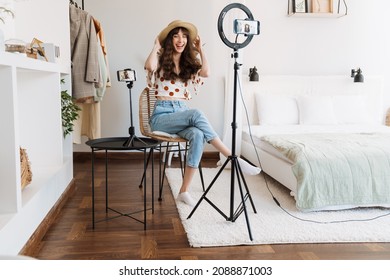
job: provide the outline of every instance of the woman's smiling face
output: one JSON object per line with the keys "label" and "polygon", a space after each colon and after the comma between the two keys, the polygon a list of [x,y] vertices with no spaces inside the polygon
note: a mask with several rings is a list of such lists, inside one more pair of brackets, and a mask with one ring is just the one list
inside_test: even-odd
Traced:
{"label": "woman's smiling face", "polygon": [[172,42],[175,52],[180,53],[182,53],[186,47],[188,38],[187,39],[187,34],[183,33],[182,29],[179,29],[178,33],[174,34],[173,37]]}

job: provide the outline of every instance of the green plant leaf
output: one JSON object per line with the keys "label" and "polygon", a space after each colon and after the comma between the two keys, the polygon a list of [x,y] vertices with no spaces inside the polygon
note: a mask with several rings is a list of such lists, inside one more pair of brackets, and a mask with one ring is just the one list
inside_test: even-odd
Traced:
{"label": "green plant leaf", "polygon": [[[79,114],[78,112],[81,110],[74,102],[72,97],[67,93],[67,90],[62,90],[61,93],[61,112],[62,116],[63,136],[64,138],[73,131],[74,124],[72,123],[78,118]],[[61,84],[65,83],[63,78],[62,80],[61,78]]]}

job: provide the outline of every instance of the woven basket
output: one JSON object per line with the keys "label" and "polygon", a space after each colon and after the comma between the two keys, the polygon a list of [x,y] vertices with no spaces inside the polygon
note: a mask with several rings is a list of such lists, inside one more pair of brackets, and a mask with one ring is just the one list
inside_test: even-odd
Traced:
{"label": "woven basket", "polygon": [[28,156],[25,149],[20,148],[20,154],[21,174],[21,186],[23,190],[27,185],[31,183],[32,179],[32,174],[29,161]]}

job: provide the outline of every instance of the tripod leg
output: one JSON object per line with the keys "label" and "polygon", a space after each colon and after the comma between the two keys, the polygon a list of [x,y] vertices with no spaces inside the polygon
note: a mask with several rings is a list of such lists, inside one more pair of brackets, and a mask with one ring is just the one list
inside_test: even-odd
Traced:
{"label": "tripod leg", "polygon": [[191,212],[187,218],[187,219],[191,218],[194,213],[202,201],[204,199],[220,213],[226,220],[227,218],[227,216],[212,203],[206,196],[208,192],[209,192],[216,181],[226,166],[230,160],[230,158],[228,158],[222,166],[210,184],[201,197]]}
{"label": "tripod leg", "polygon": [[205,188],[204,181],[203,173],[201,163],[200,161],[198,168],[200,176],[202,186],[203,192],[205,192]]}
{"label": "tripod leg", "polygon": [[[243,210],[244,211],[248,232],[250,240],[253,241],[253,239],[251,231],[250,223],[246,207],[245,200],[240,179],[241,178],[244,183],[246,187],[246,185],[245,180],[243,176],[237,160],[237,158],[231,162],[236,166],[236,173],[238,181],[239,189],[241,198],[242,206],[241,204],[242,210],[240,210],[240,214],[242,211]],[[234,222],[236,220],[238,216],[233,219]]]}
{"label": "tripod leg", "polygon": [[123,144],[124,147],[129,147],[133,145],[134,135],[129,136],[128,138]]}
{"label": "tripod leg", "polygon": [[244,178],[244,177],[243,173],[239,164],[239,162],[237,159],[237,165],[239,173],[239,174],[243,179],[244,187],[245,185],[246,195],[248,196],[253,209],[254,213],[257,213],[253,200],[248,187]]}

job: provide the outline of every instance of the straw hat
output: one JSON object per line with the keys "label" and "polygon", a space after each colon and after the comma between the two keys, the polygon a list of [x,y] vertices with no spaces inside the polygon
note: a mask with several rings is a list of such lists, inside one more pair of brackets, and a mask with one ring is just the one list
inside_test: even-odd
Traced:
{"label": "straw hat", "polygon": [[169,24],[167,27],[162,30],[158,36],[158,38],[161,44],[164,40],[165,40],[170,31],[178,27],[182,27],[186,28],[189,32],[190,39],[193,41],[197,38],[198,34],[197,28],[193,24],[179,20],[175,20],[170,23]]}

